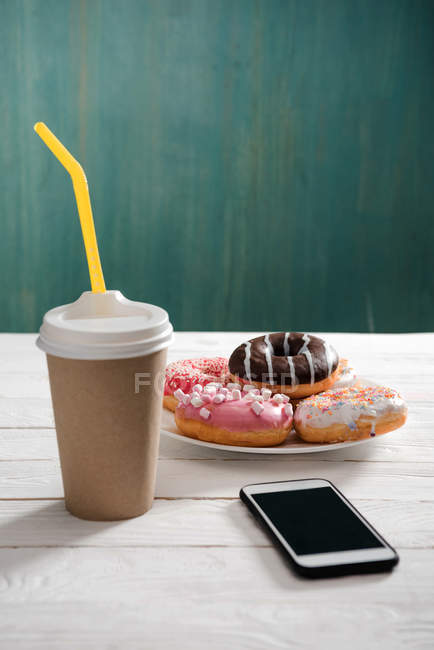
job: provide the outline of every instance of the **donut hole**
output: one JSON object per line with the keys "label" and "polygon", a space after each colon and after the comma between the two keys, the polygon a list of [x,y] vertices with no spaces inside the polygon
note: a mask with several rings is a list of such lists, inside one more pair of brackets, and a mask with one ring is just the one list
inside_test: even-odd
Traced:
{"label": "donut hole", "polygon": [[273,356],[280,357],[288,356],[285,353],[283,345],[280,344],[278,345],[273,346],[274,353]]}
{"label": "donut hole", "polygon": [[[275,357],[285,357],[285,358],[289,356],[293,357],[298,355],[298,351],[302,346],[302,344],[298,345],[297,342],[291,342],[291,351],[289,355],[285,352],[285,348],[283,342],[273,342],[273,352],[272,356]],[[263,346],[262,352],[264,355],[267,348],[265,342]]]}

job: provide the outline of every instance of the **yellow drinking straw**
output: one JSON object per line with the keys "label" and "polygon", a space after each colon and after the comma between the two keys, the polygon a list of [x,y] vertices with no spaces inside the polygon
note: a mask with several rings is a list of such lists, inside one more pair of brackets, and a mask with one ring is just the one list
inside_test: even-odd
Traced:
{"label": "yellow drinking straw", "polygon": [[106,289],[100,260],[89,194],[87,179],[83,169],[80,164],[70,153],[43,122],[38,122],[33,126],[36,132],[69,173],[72,180],[81,226],[88,264],[91,283],[92,292],[97,293],[104,293]]}

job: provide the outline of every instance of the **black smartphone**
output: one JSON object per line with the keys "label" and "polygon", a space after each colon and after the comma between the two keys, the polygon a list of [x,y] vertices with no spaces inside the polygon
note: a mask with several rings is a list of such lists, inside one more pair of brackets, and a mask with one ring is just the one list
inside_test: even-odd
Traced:
{"label": "black smartphone", "polygon": [[284,553],[297,573],[310,578],[328,577],[358,573],[368,573],[389,571],[400,561],[397,553],[366,520],[332,483],[324,479],[303,479],[250,485],[243,487],[240,492],[240,497],[255,517],[260,520],[276,544]]}

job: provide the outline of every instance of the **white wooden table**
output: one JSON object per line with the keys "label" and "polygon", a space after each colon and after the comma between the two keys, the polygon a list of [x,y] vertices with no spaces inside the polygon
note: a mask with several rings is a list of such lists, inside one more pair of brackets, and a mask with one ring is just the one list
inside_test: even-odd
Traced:
{"label": "white wooden table", "polygon": [[[402,335],[327,334],[340,353],[350,359],[361,374],[399,389],[409,402],[409,418],[406,427],[361,446],[334,452],[273,457],[207,450],[162,436],[155,503],[151,512],[138,519],[113,524],[79,521],[65,511],[44,356],[34,347],[35,335],[0,335],[0,650],[41,649],[173,650],[336,648],[428,649],[434,648],[434,334]],[[332,480],[400,552],[401,562],[393,573],[309,582],[294,576],[238,499],[239,488],[247,483],[318,476]],[[249,335],[236,333],[178,333],[169,359],[227,354]]]}

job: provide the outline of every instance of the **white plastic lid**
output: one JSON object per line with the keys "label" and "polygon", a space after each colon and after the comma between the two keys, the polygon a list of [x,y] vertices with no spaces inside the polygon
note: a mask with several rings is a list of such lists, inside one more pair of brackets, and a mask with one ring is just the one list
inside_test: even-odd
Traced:
{"label": "white plastic lid", "polygon": [[127,300],[119,291],[112,290],[101,293],[84,292],[77,301],[52,309],[45,314],[37,342],[38,347],[50,355],[66,358],[90,360],[126,358],[151,354],[169,346],[173,338],[173,329],[165,309],[149,304]]}

